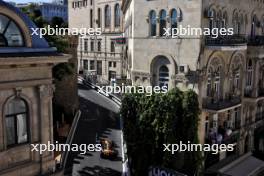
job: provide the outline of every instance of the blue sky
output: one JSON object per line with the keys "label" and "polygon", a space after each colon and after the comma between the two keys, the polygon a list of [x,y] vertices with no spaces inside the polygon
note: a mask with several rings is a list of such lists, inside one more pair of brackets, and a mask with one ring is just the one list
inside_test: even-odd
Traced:
{"label": "blue sky", "polygon": [[21,3],[34,2],[51,2],[51,0],[6,0],[4,1],[9,1],[17,3]]}

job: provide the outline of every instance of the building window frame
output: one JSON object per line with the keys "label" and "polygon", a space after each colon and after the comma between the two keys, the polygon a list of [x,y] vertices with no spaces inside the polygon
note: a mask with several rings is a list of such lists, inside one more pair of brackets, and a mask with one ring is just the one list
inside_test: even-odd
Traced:
{"label": "building window frame", "polygon": [[[5,128],[6,134],[5,132],[6,142],[6,147],[8,148],[12,148],[21,145],[26,144],[30,142],[30,130],[29,118],[30,120],[29,112],[29,108],[28,103],[22,98],[16,97],[7,102],[5,106],[5,115],[4,113],[5,121]],[[12,143],[8,143],[9,134],[10,135],[14,135],[9,137],[13,139]],[[19,139],[20,134],[24,134],[25,138],[26,139]],[[15,112],[11,112],[13,113],[7,112],[10,110]],[[10,131],[13,131],[13,134],[10,133]],[[8,122],[10,126],[8,129],[8,124]],[[10,108],[10,107],[15,109],[7,109]],[[21,132],[21,127],[23,132]],[[18,140],[23,140],[21,141]]]}

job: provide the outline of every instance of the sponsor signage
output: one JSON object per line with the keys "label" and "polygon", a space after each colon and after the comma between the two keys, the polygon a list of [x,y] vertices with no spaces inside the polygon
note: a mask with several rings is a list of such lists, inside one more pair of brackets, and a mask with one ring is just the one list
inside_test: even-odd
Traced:
{"label": "sponsor signage", "polygon": [[186,175],[173,170],[165,168],[159,167],[151,167],[149,168],[149,172],[148,176],[188,176]]}
{"label": "sponsor signage", "polygon": [[118,37],[114,39],[116,43],[117,44],[122,45],[126,44],[126,38],[124,37]]}

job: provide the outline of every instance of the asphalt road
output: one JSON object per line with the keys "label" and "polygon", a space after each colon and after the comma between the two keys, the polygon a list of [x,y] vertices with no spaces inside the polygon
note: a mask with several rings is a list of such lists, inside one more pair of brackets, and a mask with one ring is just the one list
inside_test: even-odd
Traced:
{"label": "asphalt road", "polygon": [[67,168],[72,168],[67,175],[80,176],[84,175],[93,176],[120,176],[122,172],[122,158],[121,139],[120,120],[118,115],[119,109],[118,105],[112,101],[98,93],[94,90],[88,89],[81,85],[80,84],[78,92],[80,101],[80,107],[82,114],[78,123],[76,131],[72,143],[77,144],[98,144],[101,138],[106,138],[111,140],[115,143],[115,148],[118,152],[118,156],[115,160],[102,159],[100,156],[100,152],[89,152],[83,155],[82,155],[77,152],[70,152],[66,165]]}

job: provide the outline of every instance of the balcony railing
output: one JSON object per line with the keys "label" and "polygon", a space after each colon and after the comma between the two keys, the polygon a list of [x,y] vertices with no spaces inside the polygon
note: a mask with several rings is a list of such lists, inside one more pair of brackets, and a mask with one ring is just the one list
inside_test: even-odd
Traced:
{"label": "balcony railing", "polygon": [[264,44],[264,35],[262,36],[250,36],[248,40],[248,45],[251,46],[263,46]]}
{"label": "balcony railing", "polygon": [[[223,135],[221,133],[222,138],[223,137],[221,141],[218,141],[217,136],[220,135],[220,133],[212,133],[211,135],[209,134],[205,139],[205,143],[214,144],[232,144],[237,142],[239,138],[239,131],[235,130],[233,130],[233,131],[229,136],[225,135]],[[224,129],[224,133],[226,134],[226,131],[229,129]]]}
{"label": "balcony railing", "polygon": [[203,108],[205,109],[214,110],[218,111],[219,110],[225,109],[230,107],[235,106],[241,103],[241,97],[239,96],[235,97],[231,97],[227,99],[221,99],[217,100],[217,101],[212,98],[209,97],[204,99],[203,102]]}
{"label": "balcony railing", "polygon": [[205,41],[205,45],[210,46],[230,46],[245,45],[247,44],[247,40],[245,36],[246,35],[227,35],[225,36],[219,36],[216,38],[211,37],[213,36],[206,37]]}

